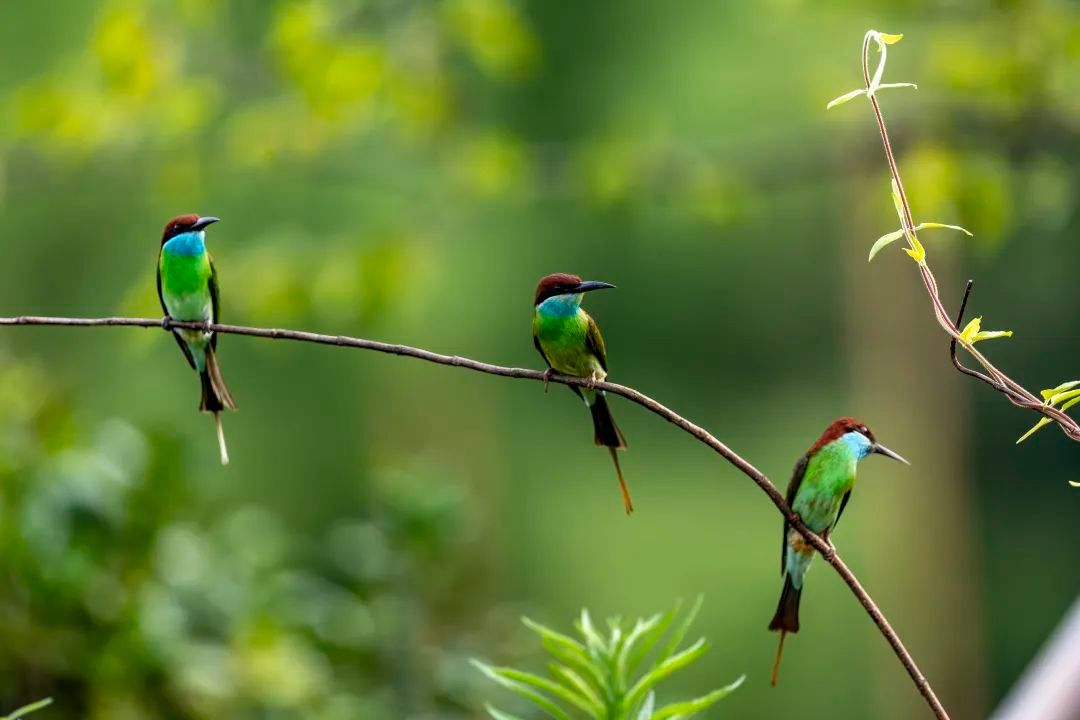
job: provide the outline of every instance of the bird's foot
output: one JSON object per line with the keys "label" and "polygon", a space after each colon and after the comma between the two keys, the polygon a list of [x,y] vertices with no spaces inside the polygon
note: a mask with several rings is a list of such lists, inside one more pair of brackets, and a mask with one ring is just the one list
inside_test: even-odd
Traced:
{"label": "bird's foot", "polygon": [[831,530],[827,529],[821,534],[821,538],[828,548],[828,552],[824,556],[825,560],[830,562],[836,553],[836,547],[831,538]]}
{"label": "bird's foot", "polygon": [[545,395],[548,392],[550,379],[553,373],[553,368],[549,368],[543,372],[543,379]]}
{"label": "bird's foot", "polygon": [[164,315],[161,321],[161,326],[163,330],[168,331],[171,329],[171,325],[172,319],[168,315]]}

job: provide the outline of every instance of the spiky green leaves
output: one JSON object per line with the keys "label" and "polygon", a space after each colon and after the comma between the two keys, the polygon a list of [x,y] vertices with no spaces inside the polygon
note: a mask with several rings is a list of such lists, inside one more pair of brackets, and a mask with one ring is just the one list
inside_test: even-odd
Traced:
{"label": "spiky green leaves", "polygon": [[866,35],[877,44],[880,56],[877,67],[868,87],[851,91],[834,99],[827,104],[826,109],[831,109],[836,106],[844,104],[857,97],[864,95],[871,98],[881,89],[910,87],[917,89],[917,85],[913,83],[894,83],[882,84],[882,79],[887,57],[887,46],[898,42],[903,38],[903,34],[887,34],[872,30]]}
{"label": "spiky green leaves", "polygon": [[[708,643],[703,637],[685,649],[678,650],[702,604],[700,597],[685,618],[672,628],[680,605],[665,613],[638,620],[629,629],[617,618],[608,619],[606,633],[597,630],[587,610],[583,611],[575,626],[580,639],[563,634],[525,618],[522,622],[540,637],[543,646],[553,660],[548,667],[551,677],[546,677],[506,667],[495,667],[473,659],[473,664],[489,678],[528,701],[554,720],[571,720],[570,707],[576,715],[597,720],[681,720],[692,717],[714,704],[737,688],[746,676],[701,697],[656,708],[655,688],[661,680],[694,662],[708,650]],[[486,709],[494,720],[521,720],[487,704]]]}
{"label": "spiky green leaves", "polygon": [[[1070,381],[1049,389],[1045,389],[1041,391],[1045,406],[1054,407],[1060,405],[1058,409],[1064,412],[1080,402],[1080,389],[1075,389],[1080,385],[1080,381]],[[1049,418],[1043,417],[1030,429],[1015,442],[1018,444],[1024,441],[1040,429],[1053,421]],[[1080,487],[1080,482],[1069,481],[1071,486]]]}

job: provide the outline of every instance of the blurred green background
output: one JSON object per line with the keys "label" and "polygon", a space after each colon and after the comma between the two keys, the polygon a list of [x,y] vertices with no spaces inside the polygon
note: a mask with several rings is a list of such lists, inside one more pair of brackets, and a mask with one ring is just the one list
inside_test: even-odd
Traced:
{"label": "blurred green background", "polygon": [[[838,3],[599,0],[573,4],[487,0],[304,0],[53,0],[0,3],[0,315],[159,315],[152,276],[162,225],[184,211],[223,217],[207,236],[222,279],[224,321],[362,335],[505,364],[541,367],[529,338],[530,297],[540,275],[565,270],[620,286],[586,301],[606,336],[613,380],[638,387],[703,425],[783,485],[796,459],[836,415],[855,414],[913,463],[910,469],[871,458],[835,541],[959,719],[984,717],[1007,691],[1078,593],[1079,448],[1050,428],[1014,447],[1034,419],[954,370],[911,261],[894,246],[867,265],[869,244],[896,226],[879,140],[864,102],[825,113],[824,102],[860,84],[859,45],[866,28],[907,34],[891,53],[885,81],[919,83],[881,96],[917,218],[966,225],[975,239],[940,233],[924,237],[945,298],[955,311],[966,277],[978,279],[968,314],[1017,335],[980,347],[1032,390],[1077,378],[1080,316],[1080,7],[1070,0]],[[233,465],[219,466],[211,421],[197,414],[198,382],[164,332],[132,329],[11,328],[0,333],[0,710],[53,694],[53,718],[479,718],[484,698],[506,699],[466,664],[471,655],[540,669],[520,613],[563,628],[584,604],[601,616],[647,614],[703,592],[707,600],[696,628],[715,642],[711,654],[668,688],[678,698],[749,676],[709,717],[915,718],[926,711],[895,657],[842,583],[819,563],[803,602],[803,632],[789,641],[780,688],[767,687],[776,636],[765,630],[779,591],[777,512],[752,483],[686,435],[618,398],[612,406],[632,446],[622,460],[639,512],[624,518],[608,457],[592,445],[588,417],[568,392],[369,353],[224,336],[220,361],[242,411],[225,418]]]}

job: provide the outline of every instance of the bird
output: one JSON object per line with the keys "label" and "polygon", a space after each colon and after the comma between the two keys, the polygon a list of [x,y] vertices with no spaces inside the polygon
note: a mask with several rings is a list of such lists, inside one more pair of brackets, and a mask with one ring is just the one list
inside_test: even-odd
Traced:
{"label": "bird", "polygon": [[581,308],[584,293],[616,287],[610,283],[597,281],[582,281],[579,276],[565,273],[556,273],[541,278],[536,288],[532,326],[534,345],[548,366],[545,376],[545,391],[552,371],[589,380],[586,387],[569,386],[589,407],[593,421],[595,444],[609,449],[617,474],[625,513],[632,514],[634,507],[618,460],[617,451],[628,447],[625,438],[613,419],[604,392],[591,388],[594,383],[606,379],[608,372],[605,344],[595,320]]}
{"label": "bird", "polygon": [[[850,417],[841,417],[833,422],[797,463],[786,492],[786,502],[807,527],[831,545],[830,534],[835,528],[848,502],[855,483],[857,462],[873,454],[879,454],[910,465],[903,457],[877,442],[874,435],[866,425]],[[776,686],[785,635],[799,631],[799,607],[804,578],[814,554],[813,548],[786,519],[783,525],[781,552],[781,574],[784,579],[783,590],[774,616],[768,629],[781,632],[771,678],[771,685]]]}
{"label": "bird", "polygon": [[[166,320],[217,324],[220,316],[220,299],[218,279],[214,263],[205,245],[205,231],[208,226],[219,221],[217,217],[186,214],[174,218],[167,223],[163,231],[157,269],[157,291]],[[229,458],[221,420],[222,410],[236,410],[237,406],[224,381],[216,356],[217,336],[214,332],[174,327],[171,332],[191,367],[200,374],[202,393],[199,410],[213,415],[218,439],[221,463],[227,466]]]}

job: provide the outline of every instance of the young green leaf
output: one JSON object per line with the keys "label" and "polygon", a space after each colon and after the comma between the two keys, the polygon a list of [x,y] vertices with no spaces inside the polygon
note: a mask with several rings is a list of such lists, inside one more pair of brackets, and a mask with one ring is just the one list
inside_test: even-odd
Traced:
{"label": "young green leaf", "polygon": [[905,88],[909,87],[914,89],[918,89],[917,84],[913,83],[883,83],[885,84],[880,84],[875,88],[875,92],[884,89],[901,88]]}
{"label": "young green leaf", "polygon": [[655,692],[650,692],[647,696],[640,710],[636,716],[636,720],[652,720],[653,716],[653,712],[655,705]]}
{"label": "young green leaf", "polygon": [[[1037,431],[1052,422],[1049,418],[1043,417],[1030,429],[1016,441],[1016,445],[1022,443]],[[1060,410],[1065,411],[1069,409],[1078,403],[1080,403],[1080,397],[1076,397],[1062,405]]]}
{"label": "young green leaf", "polygon": [[962,227],[961,226],[931,222],[925,222],[918,225],[913,229],[917,232],[926,229],[949,229],[958,231],[963,233],[970,237],[974,237],[973,233]]}
{"label": "young green leaf", "polygon": [[746,677],[744,674],[732,683],[697,699],[667,705],[662,708],[652,715],[650,720],[669,720],[676,717],[689,718],[714,704],[728,695],[742,684]]}
{"label": "young green leaf", "polygon": [[840,96],[828,102],[826,108],[828,110],[832,108],[846,103],[855,98],[867,93],[867,89],[856,89]]}
{"label": "young green leaf", "polygon": [[708,650],[708,642],[702,638],[686,649],[672,656],[660,663],[649,672],[638,680],[627,694],[626,704],[631,707],[643,697],[645,693],[663,678],[693,662]]}
{"label": "young green leaf", "polygon": [[905,36],[902,34],[895,34],[877,33],[877,37],[884,43],[889,45],[898,43]]}
{"label": "young green leaf", "polygon": [[662,615],[660,621],[650,630],[646,631],[641,640],[639,648],[629,657],[626,671],[632,673],[645,658],[656,644],[663,636],[682,608],[682,602],[679,598],[673,608]]}
{"label": "young green leaf", "polygon": [[546,693],[573,705],[593,718],[599,718],[600,714],[591,704],[588,697],[580,695],[576,689],[572,689],[542,677],[512,668],[501,667],[488,669],[508,681],[530,686],[538,691]]}
{"label": "young green leaf", "polygon": [[619,652],[616,659],[616,673],[621,677],[626,677],[633,671],[635,664],[631,663],[631,652],[639,640],[659,625],[663,616],[658,614],[646,619],[638,619]]}
{"label": "young green leaf", "polygon": [[962,341],[969,345],[986,340],[1013,336],[1012,331],[981,331],[981,324],[982,317],[978,316],[969,322],[960,333],[960,337]]}
{"label": "young green leaf", "polygon": [[893,242],[905,236],[905,231],[901,229],[882,236],[875,242],[870,251],[869,255],[868,262],[872,261],[879,252]]}
{"label": "young green leaf", "polygon": [[497,669],[473,658],[470,662],[488,677],[505,688],[524,698],[543,710],[551,717],[557,720],[571,720],[569,715],[547,697],[536,691],[527,685],[503,676]]}
{"label": "young green leaf", "polygon": [[1057,394],[1071,389],[1080,385],[1080,380],[1063,383],[1056,387],[1051,389],[1045,389],[1040,392],[1045,401],[1049,401],[1051,397]]}
{"label": "young green leaf", "polygon": [[522,720],[522,719],[503,712],[495,708],[489,704],[485,704],[485,708],[494,720]]}
{"label": "young green leaf", "polygon": [[557,663],[550,663],[549,668],[553,676],[567,687],[574,690],[584,698],[593,708],[596,713],[603,714],[604,704],[595,688],[580,674],[568,666]]}
{"label": "young green leaf", "polygon": [[576,626],[578,630],[586,640],[586,645],[594,659],[605,658],[610,654],[605,644],[603,639],[594,627],[587,609],[583,609],[580,619]]}
{"label": "young green leaf", "polygon": [[607,684],[607,680],[600,670],[591,660],[584,646],[572,638],[526,618],[522,618],[523,624],[540,636],[544,647],[552,656],[578,671],[589,678],[597,692],[610,694],[611,690]]}
{"label": "young green leaf", "polygon": [[657,658],[657,665],[663,664],[675,651],[685,638],[688,632],[690,627],[695,620],[703,604],[704,596],[700,594],[696,599],[694,604],[689,612],[677,629],[672,635],[664,649]]}
{"label": "young green leaf", "polygon": [[914,260],[921,265],[925,263],[926,255],[925,249],[916,236],[912,233],[911,238],[911,242],[914,247],[912,248],[904,248],[904,251]]}

